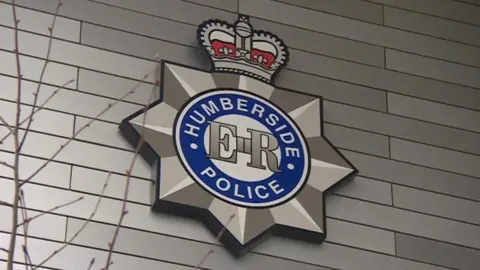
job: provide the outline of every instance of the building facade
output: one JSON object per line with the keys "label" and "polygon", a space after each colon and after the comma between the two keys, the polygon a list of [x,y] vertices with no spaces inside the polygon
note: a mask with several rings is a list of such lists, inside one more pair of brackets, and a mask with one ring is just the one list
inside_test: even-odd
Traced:
{"label": "building facade", "polygon": [[[115,247],[111,269],[194,269],[209,251],[214,250],[201,265],[201,269],[242,270],[278,269],[317,270],[411,270],[480,269],[480,0],[340,0],[336,1],[276,0],[103,0],[93,1],[63,0],[55,26],[50,58],[39,97],[39,104],[67,81],[76,80],[57,93],[35,117],[20,160],[22,178],[33,172],[88,122],[145,77],[147,81],[79,134],[24,190],[29,216],[79,198],[83,200],[44,215],[30,223],[28,247],[33,263],[38,263],[73,237],[94,209],[109,171],[113,173],[94,218],[71,244],[44,265],[48,269],[86,269],[95,256],[95,269],[103,267],[124,199],[125,173],[136,151],[118,130],[119,122],[146,106],[159,76],[156,58],[207,71],[211,63],[197,43],[197,27],[207,19],[218,19],[234,23],[240,14],[247,15],[253,28],[274,33],[289,46],[289,62],[274,79],[276,86],[323,97],[323,134],[358,171],[356,177],[326,197],[326,240],[320,244],[272,236],[238,259],[234,258],[198,220],[150,211],[151,167],[143,158],[137,160],[129,188],[127,210]],[[49,28],[57,4],[57,0],[18,0],[19,36],[23,81],[22,114],[30,110],[48,45]],[[10,123],[15,119],[16,71],[11,0],[0,0],[0,114]],[[9,208],[1,206],[0,214],[0,247],[7,248],[11,223]],[[0,200],[12,198],[12,174],[9,168],[0,166]],[[0,161],[12,161],[11,137],[0,148]],[[15,258],[19,270],[24,259],[20,239]],[[0,252],[0,268],[5,266],[6,255]],[[0,127],[1,138],[9,129]]]}

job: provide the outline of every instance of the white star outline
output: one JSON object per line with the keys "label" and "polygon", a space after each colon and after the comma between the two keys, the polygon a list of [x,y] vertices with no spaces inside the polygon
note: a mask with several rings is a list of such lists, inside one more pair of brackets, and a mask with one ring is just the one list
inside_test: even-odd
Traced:
{"label": "white star outline", "polygon": [[[345,179],[351,179],[357,172],[356,168],[334,148],[323,135],[322,124],[322,101],[320,97],[279,88],[244,75],[223,73],[223,79],[214,78],[219,74],[201,70],[166,61],[161,61],[163,98],[149,107],[145,125],[143,125],[143,112],[141,111],[125,119],[120,128],[127,136],[135,136],[135,139],[129,138],[130,142],[137,143],[143,126],[144,138],[149,148],[160,157],[161,169],[153,168],[156,182],[155,188],[155,201],[172,203],[207,210],[226,230],[226,237],[233,237],[234,247],[228,247],[227,242],[232,242],[232,238],[224,244],[235,255],[243,254],[268,231],[275,227],[281,228],[280,235],[316,242],[322,242],[326,235],[325,220],[325,194],[341,181]],[[226,88],[224,80],[237,82],[233,85],[228,85],[229,88],[244,90],[262,97],[281,109],[291,117],[303,134],[310,152],[310,173],[305,185],[293,198],[283,204],[268,208],[251,208],[234,205],[219,199],[201,187],[186,171],[177,155],[173,139],[175,118],[183,104],[196,95],[208,90]],[[127,134],[122,125],[129,125],[130,131],[135,130],[137,135]],[[299,236],[305,232],[307,236]]]}

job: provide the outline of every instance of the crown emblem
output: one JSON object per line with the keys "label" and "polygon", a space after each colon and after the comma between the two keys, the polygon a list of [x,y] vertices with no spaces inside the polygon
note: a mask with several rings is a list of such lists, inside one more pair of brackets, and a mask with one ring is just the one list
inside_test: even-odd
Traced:
{"label": "crown emblem", "polygon": [[265,31],[257,30],[253,30],[248,16],[240,15],[238,19],[233,25],[221,20],[209,20],[202,23],[198,29],[198,40],[200,45],[204,47],[210,56],[213,64],[214,71],[236,73],[252,77],[270,83],[274,76],[288,61],[288,50],[283,41],[273,34]]}

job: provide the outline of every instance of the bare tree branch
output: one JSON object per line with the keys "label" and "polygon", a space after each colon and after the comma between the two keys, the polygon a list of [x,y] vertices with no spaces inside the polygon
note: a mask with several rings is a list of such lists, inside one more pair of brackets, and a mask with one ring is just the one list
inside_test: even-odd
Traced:
{"label": "bare tree branch", "polygon": [[4,251],[2,252],[8,253],[8,250],[4,248],[1,248],[0,246],[0,251]]}
{"label": "bare tree branch", "polygon": [[16,226],[21,226],[25,224],[25,223],[29,223],[37,218],[38,218],[46,214],[50,214],[59,209],[73,204],[78,202],[84,199],[84,197],[82,196],[76,199],[71,201],[54,207],[46,211],[42,211],[42,212],[36,215],[26,219],[21,223]]}
{"label": "bare tree branch", "polygon": [[40,172],[68,145],[84,130],[87,128],[100,117],[107,112],[113,107],[124,100],[128,96],[134,93],[138,88],[144,81],[148,77],[156,71],[154,70],[144,76],[141,81],[137,82],[134,87],[127,92],[123,95],[107,105],[107,106],[86,124],[83,126],[71,137],[63,144],[59,148],[56,152],[31,175],[27,179],[23,181],[20,185],[21,186],[29,182]]}
{"label": "bare tree branch", "polygon": [[12,204],[8,203],[4,201],[0,201],[0,205],[5,206],[12,207]]}
{"label": "bare tree branch", "polygon": [[91,270],[95,262],[95,257],[93,257],[90,262],[88,267],[87,270]]}
{"label": "bare tree branch", "polygon": [[[219,240],[225,232],[228,226],[235,216],[237,214],[233,213],[229,218],[222,229],[220,231],[217,235],[216,237],[216,241],[220,241]],[[195,267],[196,270],[200,268],[202,264],[206,261],[209,256],[214,253],[214,244],[212,244],[212,248],[207,252],[201,260]]]}
{"label": "bare tree branch", "polygon": [[23,222],[22,221],[24,233],[24,243],[22,246],[23,251],[24,255],[25,265],[26,270],[28,270],[28,265],[32,265],[30,255],[29,256],[27,245],[28,247],[28,239],[27,241],[28,235],[28,230],[29,224],[24,221],[28,219],[27,207],[26,204],[25,194],[23,190],[21,190],[20,193],[20,202],[22,218]]}
{"label": "bare tree branch", "polygon": [[31,257],[27,248],[26,245],[22,245],[22,248],[25,255],[26,260],[25,263],[26,270],[28,270],[29,265],[31,268],[33,265],[31,258]]}
{"label": "bare tree branch", "polygon": [[87,220],[85,220],[81,227],[75,232],[76,233],[58,249],[56,250],[46,258],[40,263],[31,269],[33,270],[37,269],[42,266],[52,258],[59,253],[74,241],[78,236],[92,220],[96,214],[99,208],[101,202],[104,196],[105,191],[107,187],[112,173],[110,171],[107,176],[104,184],[95,206],[94,209],[90,215]]}
{"label": "bare tree branch", "polygon": [[[62,0],[58,0],[58,2],[53,18],[51,26],[48,28],[49,32],[48,44],[47,51],[44,64],[42,68],[39,80],[36,91],[34,94],[34,99],[31,112],[30,115],[33,115],[38,99],[39,94],[44,75],[46,71],[47,66],[50,61],[50,57],[52,44],[53,40],[53,33],[56,22],[57,16],[59,12],[59,10],[62,5]],[[24,134],[19,146],[18,151],[20,152],[24,143],[26,139],[32,123],[33,117],[30,117]]]}
{"label": "bare tree branch", "polygon": [[131,176],[131,173],[134,166],[140,151],[144,143],[144,134],[148,108],[152,101],[154,97],[154,90],[152,90],[148,101],[146,105],[144,106],[143,111],[142,127],[141,130],[140,139],[137,146],[129,168],[126,172],[126,182],[124,194],[122,207],[119,220],[115,229],[114,235],[109,245],[109,250],[106,263],[104,269],[107,270],[110,265],[113,251],[120,228],[125,216],[128,212],[126,207]]}
{"label": "bare tree branch", "polygon": [[13,270],[13,262],[15,251],[17,231],[19,198],[20,194],[19,159],[19,138],[18,134],[20,118],[21,108],[22,81],[21,66],[19,52],[18,25],[20,21],[17,19],[16,8],[16,4],[15,0],[12,0],[12,10],[14,22],[14,45],[15,47],[14,52],[16,64],[17,76],[17,88],[16,113],[14,129],[14,147],[15,151],[14,160],[14,194],[12,206],[12,221],[10,238],[9,245],[9,251],[7,259],[7,270]]}
{"label": "bare tree branch", "polygon": [[0,161],[0,165],[2,165],[12,169],[13,170],[16,168],[12,165],[4,161]]}
{"label": "bare tree branch", "polygon": [[10,133],[13,133],[13,130],[10,126],[2,116],[0,116],[0,122],[8,129]]}
{"label": "bare tree branch", "polygon": [[[20,122],[20,126],[24,124],[25,122],[30,120],[33,121],[33,116],[39,111],[44,109],[46,105],[59,91],[63,89],[68,85],[74,82],[75,80],[74,81],[73,79],[68,81],[61,86],[55,89],[53,93],[47,97],[47,98],[40,106],[36,107],[34,111]],[[13,132],[14,131],[10,129],[10,132],[5,135],[1,140],[0,138],[0,144],[2,144]]]}

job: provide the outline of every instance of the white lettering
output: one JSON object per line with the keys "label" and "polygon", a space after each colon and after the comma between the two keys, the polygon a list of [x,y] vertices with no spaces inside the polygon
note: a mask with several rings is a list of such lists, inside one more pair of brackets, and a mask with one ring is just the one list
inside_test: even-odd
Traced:
{"label": "white lettering", "polygon": [[187,129],[183,131],[185,132],[183,133],[185,133],[192,136],[197,137],[199,136],[198,133],[195,132],[196,130],[197,132],[201,129],[200,128],[191,124],[187,123],[186,125]]}
{"label": "white lettering", "polygon": [[[222,191],[226,191],[230,189],[231,185],[229,181],[226,179],[221,177],[217,179],[216,184],[217,188]],[[222,183],[224,184],[222,188]]]}
{"label": "white lettering", "polygon": [[280,132],[282,130],[286,128],[286,126],[284,123],[283,125],[275,129],[276,132]]}
{"label": "white lettering", "polygon": [[269,114],[269,115],[265,120],[266,123],[273,127],[274,126],[277,124],[280,119],[279,118],[276,114]]}
{"label": "white lettering", "polygon": [[280,187],[280,186],[277,182],[276,180],[273,180],[268,183],[268,184],[270,187],[277,195],[283,192],[284,190],[284,189]]}
{"label": "white lettering", "polygon": [[215,177],[216,173],[215,170],[214,170],[209,166],[200,173],[202,175],[206,175],[211,178]]}
{"label": "white lettering", "polygon": [[264,186],[259,185],[255,187],[255,193],[259,198],[264,199],[268,198],[270,194],[267,192],[266,192],[262,195],[259,190],[261,189],[266,190],[268,189]]}
{"label": "white lettering", "polygon": [[252,196],[252,193],[251,186],[247,186],[247,188],[248,198],[250,199],[254,198]]}
{"label": "white lettering", "polygon": [[237,99],[237,109],[240,111],[248,112],[247,107],[247,100],[243,99],[239,99],[241,98]]}
{"label": "white lettering", "polygon": [[284,133],[280,134],[280,137],[282,141],[286,144],[290,144],[294,142],[295,140],[295,139],[292,133],[290,132],[286,132],[288,133]]}
{"label": "white lettering", "polygon": [[245,198],[246,197],[242,194],[237,193],[239,192],[239,186],[237,185],[235,185],[234,192],[234,196],[241,198]]}
{"label": "white lettering", "polygon": [[192,115],[189,115],[190,118],[199,124],[203,124],[206,120],[206,118],[196,110],[194,110],[194,112],[198,117],[199,115],[200,119],[198,119]]}
{"label": "white lettering", "polygon": [[223,110],[231,110],[233,109],[233,105],[230,99],[228,98],[221,98],[219,99]]}
{"label": "white lettering", "polygon": [[208,107],[206,104],[202,104],[201,106],[202,108],[205,112],[209,116],[216,113],[217,112],[219,112],[219,110],[218,108],[213,101],[210,100],[208,103]]}
{"label": "white lettering", "polygon": [[296,157],[300,157],[300,152],[298,148],[285,147],[286,156],[288,157],[292,156]]}
{"label": "white lettering", "polygon": [[265,108],[263,106],[256,104],[254,104],[252,109],[251,114],[253,114],[257,113],[258,117],[261,118],[263,117],[263,112],[264,114]]}

